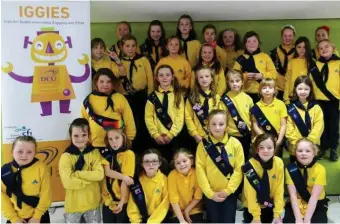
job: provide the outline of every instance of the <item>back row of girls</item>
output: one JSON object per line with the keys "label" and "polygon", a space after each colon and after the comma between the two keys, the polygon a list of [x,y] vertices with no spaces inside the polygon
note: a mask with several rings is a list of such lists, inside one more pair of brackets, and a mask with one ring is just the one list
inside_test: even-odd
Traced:
{"label": "back row of girls", "polygon": [[[196,109],[196,114],[193,119],[194,123],[196,117],[196,126],[203,122],[204,123],[207,117],[207,111],[213,109],[218,103],[211,105],[204,102],[210,98],[214,99],[217,93],[218,96],[224,94],[217,91],[219,89],[226,89],[223,85],[223,73],[217,72],[215,71],[219,68],[214,65],[219,65],[219,61],[216,58],[216,51],[210,44],[206,44],[201,47],[201,52],[212,52],[212,56],[206,57],[202,54],[202,61],[206,58],[206,61],[196,67],[196,73],[188,73],[188,75],[183,77],[183,69],[176,67],[176,63],[166,69],[161,61],[156,67],[155,73],[155,84],[157,84],[157,88],[155,90],[155,94],[151,94],[147,100],[145,117],[140,117],[144,112],[144,108],[142,111],[142,105],[140,106],[140,110],[135,110],[134,114],[138,114],[140,120],[142,125],[146,120],[146,125],[148,128],[149,133],[157,146],[163,145],[171,148],[175,146],[177,141],[175,137],[179,134],[179,137],[183,136],[182,130],[188,129],[189,134],[198,142],[203,135],[198,135],[192,127],[192,123],[188,118],[183,119],[182,112],[185,111],[185,116],[194,115]],[[245,35],[244,42],[246,47],[246,51],[250,54],[245,54],[239,57],[237,62],[235,64],[235,68],[239,68],[244,71],[240,76],[239,82],[241,82],[242,89],[252,97],[253,103],[258,101],[258,92],[261,92],[263,87],[270,86],[270,96],[275,96],[275,85],[273,81],[266,81],[261,88],[259,83],[261,79],[266,80],[265,79],[276,72],[268,72],[268,66],[270,67],[271,62],[268,55],[264,53],[256,53],[259,48],[259,44],[258,35],[254,32],[249,32]],[[235,108],[240,114],[244,113],[248,115],[248,118],[240,117],[245,121],[249,120],[248,133],[252,129],[258,134],[262,133],[257,124],[265,125],[261,129],[276,135],[277,135],[279,145],[282,145],[285,134],[288,139],[290,139],[292,135],[290,131],[286,133],[286,124],[287,112],[283,103],[277,99],[269,98],[267,102],[262,103],[261,101],[257,103],[261,110],[255,110],[253,120],[256,120],[252,128],[250,126],[250,115],[249,111],[253,105],[251,103],[243,104],[243,102],[239,103],[247,107],[245,108],[240,108],[239,106]],[[306,122],[306,126],[304,126],[304,130],[299,130],[302,136],[306,137],[311,133],[316,136],[313,139],[314,143],[319,144],[320,135],[326,136],[325,139],[328,140],[330,146],[324,146],[321,142],[321,147],[328,148],[331,148],[331,160],[337,160],[336,153],[337,141],[338,137],[336,137],[337,133],[330,130],[337,130],[332,127],[338,125],[336,122],[328,123],[326,124],[325,133],[323,130],[323,122],[320,123],[320,119],[322,120],[322,112],[320,111],[318,106],[315,107],[317,111],[315,119],[319,125],[314,125],[314,116],[311,124],[309,124],[310,116],[307,116],[304,108],[308,108],[308,114],[315,110],[313,109],[315,104],[311,102],[309,106],[308,105],[302,106],[297,103],[297,97],[295,97],[294,107],[301,108],[297,111],[301,114],[302,122]],[[171,77],[170,81],[174,79],[170,76],[175,75],[177,80],[183,80],[181,86],[181,81],[179,81],[179,86],[172,84],[172,88],[168,90],[170,94],[156,94],[159,93],[164,93],[164,88],[162,91],[162,81],[158,80],[158,74],[162,71],[167,70],[166,75]],[[178,49],[180,49],[179,41],[177,37],[169,37],[168,47],[170,55],[164,59],[169,59],[168,63],[171,65],[171,59],[174,58],[185,61],[185,59],[178,56]],[[204,63],[209,63],[209,59],[212,61],[210,69],[209,69],[214,82],[209,81],[202,84],[198,83],[198,70],[208,67]],[[176,96],[176,106],[172,107],[166,107],[166,105],[171,105],[170,101],[174,102],[170,92],[179,93],[187,98],[186,109],[181,108],[180,97]],[[332,46],[326,39],[320,42],[321,49],[328,48],[330,49],[327,51],[321,51],[323,55],[322,58],[326,58],[331,59],[333,50],[332,51]],[[329,89],[335,94],[340,91],[332,84],[340,82],[337,80],[336,69],[330,73],[329,78],[332,82],[327,81],[325,85],[334,86]],[[233,133],[239,137],[245,137],[240,141],[244,143],[244,148],[247,155],[250,139],[249,133],[240,134],[245,131],[240,129],[239,133]],[[268,110],[273,112],[266,113],[266,109],[264,109],[265,118],[268,117],[269,122],[272,126],[266,124],[258,120],[264,117],[258,112],[267,107],[266,105],[271,105],[273,101],[274,108]],[[171,131],[164,122],[159,121],[158,117],[166,116],[164,115],[169,115],[174,124],[173,129],[177,131]],[[235,110],[231,107],[232,114],[230,121],[238,121],[237,125],[244,128],[245,126],[240,119],[234,119],[238,116],[234,112]],[[336,119],[337,113],[337,107],[329,110],[335,121]],[[157,108],[157,105],[163,104],[163,96],[167,95],[164,102],[164,108]],[[316,81],[318,82],[313,81],[313,89],[318,89],[317,83],[321,80]],[[314,69],[315,72],[320,71],[323,65],[318,63],[318,69]],[[144,135],[143,139],[147,138],[145,131],[140,131],[138,132]],[[108,110],[108,107],[104,102],[102,110]],[[295,127],[303,125],[300,120],[293,122],[300,124]],[[161,150],[165,153],[170,153],[170,150]],[[203,86],[207,84],[211,86],[208,89]],[[294,117],[295,109],[289,117]],[[122,42],[123,42],[130,38],[129,35],[125,40],[123,37]],[[307,83],[307,88],[311,89],[312,86]],[[130,127],[125,127],[129,130],[133,129],[131,125]],[[297,128],[289,128],[289,130],[297,130]],[[232,98],[231,102],[238,104]],[[145,141],[142,143],[136,145],[145,145]],[[304,93],[305,96],[314,95]],[[294,145],[294,140],[291,140],[291,144]],[[191,93],[187,94],[189,89],[191,89]],[[156,98],[160,103],[155,103]],[[246,92],[248,90],[254,92],[252,93]],[[230,122],[230,126],[236,123]],[[167,134],[169,130],[173,134]],[[97,146],[103,148],[103,144]],[[316,97],[321,96],[320,94],[316,94]],[[304,56],[300,53],[302,60]],[[187,68],[190,69],[187,61]],[[171,121],[166,117],[165,119],[169,120],[166,123]],[[272,71],[276,69],[272,66]],[[316,74],[316,78],[321,75]],[[314,80],[313,75],[310,79]],[[168,138],[162,139],[167,135]],[[183,143],[183,139],[180,138],[181,142]],[[187,128],[182,126],[186,124]],[[224,96],[222,99],[227,100]],[[170,154],[165,157],[169,158]],[[130,43],[134,44],[134,40]],[[231,86],[229,90],[233,90]],[[202,100],[198,98],[202,96]],[[191,106],[193,110],[189,110]],[[126,107],[126,111],[130,110]],[[334,62],[339,63],[339,60]],[[112,91],[112,86],[109,90]],[[179,110],[176,112],[176,107]],[[155,127],[158,127],[157,132]],[[129,126],[128,122],[125,123]],[[313,127],[317,128],[312,130]],[[116,83],[119,83],[117,79]],[[302,102],[306,104],[306,101]],[[228,105],[226,101],[225,105]],[[159,113],[155,113],[156,110]],[[210,84],[212,83],[216,83],[211,85]],[[176,76],[176,71],[178,72]],[[201,89],[206,89],[205,91]],[[185,104],[183,100],[183,105]],[[193,144],[191,144],[191,149]],[[154,146],[155,144],[150,145]],[[319,100],[321,99],[315,98]],[[105,103],[105,96],[104,101]]]}
{"label": "back row of girls", "polygon": [[[102,219],[104,223],[159,223],[163,222],[200,223],[204,221],[203,204],[207,212],[206,220],[210,223],[234,223],[236,212],[236,198],[239,193],[240,186],[243,186],[244,222],[249,223],[292,223],[327,223],[327,204],[328,200],[325,196],[326,176],[325,168],[314,160],[318,150],[314,143],[305,138],[298,140],[296,147],[296,162],[289,164],[284,173],[284,166],[282,160],[275,156],[276,141],[271,134],[262,134],[257,137],[253,146],[253,157],[245,164],[242,146],[238,140],[227,133],[227,113],[222,110],[214,110],[209,113],[208,124],[209,134],[198,144],[196,159],[188,149],[178,149],[172,158],[175,169],[167,176],[166,162],[157,149],[149,149],[143,152],[140,161],[136,163],[135,155],[130,149],[129,140],[122,130],[112,128],[107,131],[105,137],[106,150],[99,150],[89,143],[91,131],[86,119],[78,118],[71,123],[69,131],[71,143],[62,155],[59,164],[59,173],[66,191],[65,206],[67,223],[79,223],[82,217],[89,223],[98,223]],[[2,210],[9,223],[41,222],[49,223],[49,215],[47,210],[51,203],[51,184],[47,167],[36,158],[36,140],[29,136],[17,137],[13,144],[13,161],[2,166]],[[284,201],[284,178],[288,187],[290,199],[286,204]],[[101,200],[104,204],[100,212]]]}

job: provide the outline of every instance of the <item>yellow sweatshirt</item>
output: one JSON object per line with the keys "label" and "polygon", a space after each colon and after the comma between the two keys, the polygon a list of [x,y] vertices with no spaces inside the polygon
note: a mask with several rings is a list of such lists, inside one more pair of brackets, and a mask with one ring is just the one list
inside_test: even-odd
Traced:
{"label": "yellow sweatshirt", "polygon": [[[259,72],[263,75],[263,79],[265,78],[269,78],[276,79],[276,69],[269,55],[265,53],[261,52],[261,53],[254,55],[255,66]],[[255,80],[248,80],[247,77],[247,72],[243,73],[245,82],[244,85],[244,92],[253,94],[259,92],[259,84],[260,83]],[[235,62],[233,69],[242,70],[242,68],[240,64],[236,61]],[[244,54],[243,54],[246,59],[250,58],[249,57],[248,55]]]}
{"label": "yellow sweatshirt", "polygon": [[[28,167],[23,169],[21,174],[22,180],[22,189],[23,193],[27,196],[35,196],[39,197],[39,203],[36,208],[34,208],[22,202],[22,207],[21,209],[17,207],[17,198],[13,193],[10,198],[6,193],[6,188],[5,184],[1,181],[1,205],[3,214],[6,219],[13,223],[21,219],[35,218],[40,220],[42,215],[47,211],[51,204],[52,200],[52,192],[50,176],[50,172],[49,168],[39,161]],[[12,165],[12,171],[16,173],[17,169]]]}
{"label": "yellow sweatshirt", "polygon": [[[210,157],[207,152],[202,141],[199,143],[196,154],[196,172],[198,183],[203,192],[207,198],[212,199],[215,192],[223,190],[228,195],[234,193],[242,182],[243,174],[241,168],[244,163],[244,158],[243,149],[241,144],[236,138],[232,137],[228,137],[227,132],[221,142],[225,145],[225,149],[227,153],[230,165],[233,167],[233,174],[226,177],[221,172]],[[210,134],[209,136],[214,144],[220,142],[212,136]],[[217,147],[220,153],[222,148]]]}
{"label": "yellow sweatshirt", "polygon": [[84,212],[95,209],[99,207],[101,203],[101,194],[100,183],[104,176],[104,172],[101,160],[103,159],[98,149],[96,149],[88,153],[84,154],[85,165],[81,171],[74,171],[74,167],[77,161],[79,156],[68,153],[62,153],[59,163],[59,172],[62,183],[66,191],[65,202],[65,211],[69,213]]}
{"label": "yellow sweatshirt", "polygon": [[236,51],[232,48],[223,48],[226,53],[226,65],[228,69],[229,70],[233,69],[234,64],[237,58],[244,53],[244,50],[240,50]]}
{"label": "yellow sweatshirt", "polygon": [[294,91],[294,83],[297,77],[304,75],[308,75],[307,72],[307,63],[306,59],[297,58],[293,58],[289,61],[288,65],[287,72],[285,76],[285,80],[284,97],[283,97],[285,104],[289,104],[290,103],[290,99],[293,95]]}
{"label": "yellow sweatshirt", "polygon": [[[311,130],[307,138],[313,142],[315,144],[319,145],[321,136],[324,130],[324,119],[322,110],[320,106],[319,105],[315,105],[309,110],[309,114],[311,119]],[[287,125],[286,135],[285,135],[289,142],[289,150],[291,154],[291,155],[295,155],[295,152],[294,148],[296,144],[297,141],[302,138],[302,136],[297,126],[291,117],[292,116],[288,116]],[[303,121],[305,122],[305,110],[302,110],[297,107],[296,108]],[[306,109],[308,105],[308,102],[302,105],[305,107]]]}
{"label": "yellow sweatshirt", "polygon": [[221,47],[217,46],[216,47],[216,51],[217,57],[219,60],[224,71],[226,69],[227,63],[227,55],[226,51],[224,51]]}
{"label": "yellow sweatshirt", "polygon": [[[280,74],[278,70],[277,72],[276,79],[276,86],[278,89],[279,90],[284,90],[285,84],[285,74]],[[278,58],[278,59],[281,63],[282,67],[284,67],[284,62],[285,56],[282,50],[278,47],[277,46],[275,53],[277,54]],[[289,46],[285,46],[282,44],[283,49],[288,53],[294,48],[294,45]],[[292,53],[288,55],[288,62],[286,63],[289,63],[289,59],[290,60],[293,58],[294,52],[293,50]]]}
{"label": "yellow sweatshirt", "polygon": [[[273,210],[274,214],[274,218],[279,218],[280,214],[283,212],[284,208],[284,165],[282,159],[278,157],[274,156],[273,167],[272,169],[268,170],[269,183],[270,187],[270,197],[274,203],[274,208]],[[260,220],[261,212],[261,205],[257,201],[257,194],[255,190],[244,175],[244,190],[243,188],[244,199],[243,203],[246,208],[248,208],[249,212],[253,215],[253,220]],[[263,175],[263,169],[260,163],[256,159],[252,158],[248,161],[252,164],[255,170],[260,179]]]}
{"label": "yellow sweatshirt", "polygon": [[181,87],[187,90],[189,89],[190,82],[192,78],[192,74],[191,66],[188,60],[180,56],[172,57],[169,56],[162,58],[156,66],[155,69],[155,74],[157,70],[161,65],[170,65],[174,71],[174,74]]}
{"label": "yellow sweatshirt", "polygon": [[[328,79],[326,83],[326,86],[329,92],[330,92],[338,99],[340,99],[340,60],[335,60],[337,61],[332,61],[328,62],[328,66],[329,70]],[[315,96],[317,100],[322,100],[329,101],[329,100],[321,91],[316,85],[312,75],[309,77],[312,79],[314,90]],[[320,72],[325,64],[317,60],[316,65]]]}
{"label": "yellow sweatshirt", "polygon": [[[126,150],[126,151],[118,153],[117,156],[117,161],[121,169],[121,173],[124,175],[132,177],[134,176],[135,168],[135,156],[134,152],[130,150]],[[117,204],[117,202],[115,203],[112,197],[107,188],[106,179],[105,177],[102,182],[102,197],[104,204],[110,208],[112,210],[114,210]],[[121,188],[118,180],[114,178],[112,186],[112,190],[117,198],[117,199],[121,199]]]}
{"label": "yellow sweatshirt", "polygon": [[187,54],[188,58],[186,58],[186,55],[184,51],[181,55],[181,56],[189,61],[191,68],[195,67],[198,61],[199,53],[201,45],[200,41],[198,40],[192,40],[187,42]]}
{"label": "yellow sweatshirt", "polygon": [[[237,93],[230,91],[226,94],[233,102],[238,112],[242,119],[246,124],[249,130],[251,130],[251,119],[250,108],[252,108],[254,104],[252,99],[250,96],[243,92]],[[235,124],[234,119],[235,118],[232,118],[230,113],[227,107],[221,98],[219,108],[226,111],[227,113],[227,130],[229,135],[242,137],[240,136],[242,136],[239,131]]]}
{"label": "yellow sweatshirt", "polygon": [[[203,130],[207,128],[207,123],[204,125],[204,129],[203,128],[196,114],[193,109],[193,106],[197,105],[196,106],[202,107],[204,103],[205,98],[200,94],[199,99],[200,97],[200,103],[196,103],[192,105],[189,99],[186,100],[185,107],[185,121],[188,131],[191,136],[199,135],[202,137],[206,136],[206,132]],[[214,105],[214,100],[213,98],[209,98],[208,102],[209,108],[209,112],[214,109],[218,109],[220,98],[220,96],[216,94],[215,100],[215,104]],[[206,91],[206,94],[208,94],[212,91],[208,90],[210,91]],[[206,117],[206,122],[207,122],[207,118]]]}
{"label": "yellow sweatshirt", "polygon": [[[135,123],[132,111],[128,102],[124,96],[120,93],[116,93],[111,96],[114,103],[114,111],[110,106],[105,110],[107,106],[107,97],[90,94],[89,101],[92,106],[94,112],[98,115],[104,116],[110,118],[119,120],[123,120],[124,124],[124,129],[127,136],[132,142],[136,134],[136,130]],[[81,117],[87,119],[90,125],[91,133],[91,142],[93,146],[98,147],[105,147],[104,139],[106,132],[103,127],[97,124],[89,115],[83,104],[81,110]]]}
{"label": "yellow sweatshirt", "polygon": [[[125,57],[121,60],[123,65],[126,72],[126,75],[128,79],[132,84],[132,86],[136,91],[140,91],[146,89],[147,93],[151,93],[153,91],[154,87],[153,73],[151,67],[150,63],[147,58],[144,56],[134,61],[135,66],[132,71],[133,71],[132,79],[131,81],[130,66],[131,62],[130,60],[134,57]],[[120,88],[118,91],[124,95],[128,94],[127,93],[124,88]],[[119,77],[123,77],[122,75]]]}
{"label": "yellow sweatshirt", "polygon": [[92,68],[96,71],[101,68],[108,68],[113,72],[116,77],[119,77],[120,75],[119,67],[118,67],[116,63],[111,61],[109,57],[103,56],[100,60],[96,60],[92,58],[91,62],[92,66]]}
{"label": "yellow sweatshirt", "polygon": [[[184,211],[186,207],[190,204],[192,200],[202,200],[202,191],[198,185],[197,181],[196,172],[193,167],[186,176],[180,173],[175,169],[171,171],[168,177],[168,185],[169,197],[170,203],[178,203],[180,207],[182,212]],[[198,203],[190,212],[190,216],[191,215],[203,212],[202,203]]]}
{"label": "yellow sweatshirt", "polygon": [[[171,129],[169,130],[163,125],[157,116],[155,106],[148,100],[146,104],[145,111],[145,122],[148,130],[150,134],[154,139],[165,133],[171,139],[179,134],[183,127],[184,123],[184,100],[182,96],[181,101],[179,108],[176,107],[175,102],[175,97],[172,86],[168,91],[172,91],[168,95],[168,113],[173,123]],[[165,91],[160,87],[159,87],[158,91],[154,91],[162,104],[164,95],[163,93]]]}
{"label": "yellow sweatshirt", "polygon": [[[308,174],[307,185],[307,189],[310,194],[312,194],[312,192],[314,185],[321,185],[324,187],[318,199],[319,200],[321,200],[325,198],[325,186],[327,185],[326,176],[326,170],[323,165],[317,162],[312,167],[308,168],[307,169]],[[302,217],[304,217],[307,211],[308,206],[308,202],[305,202],[297,192],[298,202],[300,210]],[[285,171],[286,183],[288,185],[294,185],[294,183],[286,167]],[[300,172],[303,174],[304,170],[300,168]]]}
{"label": "yellow sweatshirt", "polygon": [[[167,182],[167,178],[159,169],[157,173],[152,179],[143,174],[138,178],[142,186],[144,192],[146,205],[147,207],[149,217],[146,223],[161,223],[167,215],[169,207],[169,199]],[[133,199],[132,195],[130,194],[129,200],[127,208],[127,213],[131,223],[142,223],[142,218],[140,214],[139,210]]]}

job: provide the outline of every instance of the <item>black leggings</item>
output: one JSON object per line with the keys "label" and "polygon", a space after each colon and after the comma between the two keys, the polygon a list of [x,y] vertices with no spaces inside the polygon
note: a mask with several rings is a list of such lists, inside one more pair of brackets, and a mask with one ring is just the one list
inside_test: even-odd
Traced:
{"label": "black leggings", "polygon": [[[272,223],[273,219],[273,209],[271,208],[262,208],[261,210],[261,214],[260,219],[261,217],[261,223]],[[250,212],[249,214],[248,208],[245,207],[244,209],[243,216],[244,220],[242,221],[245,223],[251,223],[253,219],[253,216]]]}
{"label": "black leggings", "polygon": [[[327,223],[328,221],[327,213],[328,209],[328,199],[325,199],[318,202],[315,210],[311,219],[311,223]],[[287,203],[285,207],[285,215],[283,221],[285,223],[295,223],[295,218],[293,210],[291,206],[291,203]]]}
{"label": "black leggings", "polygon": [[[49,212],[48,209],[42,216],[40,220],[40,223],[50,223],[50,219]],[[31,219],[29,218],[28,219],[24,219],[28,224],[28,221]],[[6,223],[11,223],[8,219]]]}

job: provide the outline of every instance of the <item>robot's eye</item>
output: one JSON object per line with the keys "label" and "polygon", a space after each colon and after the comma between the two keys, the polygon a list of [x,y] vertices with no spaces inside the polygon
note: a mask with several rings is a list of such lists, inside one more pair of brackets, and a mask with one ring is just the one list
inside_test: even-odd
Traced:
{"label": "robot's eye", "polygon": [[60,50],[61,49],[64,47],[64,43],[61,41],[59,40],[55,42],[55,48]]}
{"label": "robot's eye", "polygon": [[39,41],[37,41],[34,46],[36,50],[42,50],[44,46],[43,42]]}

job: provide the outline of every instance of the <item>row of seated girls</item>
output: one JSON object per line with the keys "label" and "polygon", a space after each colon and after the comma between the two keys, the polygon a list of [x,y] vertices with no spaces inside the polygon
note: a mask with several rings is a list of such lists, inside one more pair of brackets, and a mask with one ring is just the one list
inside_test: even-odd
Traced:
{"label": "row of seated girls", "polygon": [[[252,147],[252,158],[245,162],[241,143],[227,133],[227,116],[225,111],[216,109],[208,114],[208,136],[199,143],[195,157],[189,149],[181,148],[177,149],[172,158],[172,171],[157,149],[146,149],[139,159],[131,149],[128,137],[121,129],[109,128],[105,136],[106,149],[104,153],[90,144],[91,129],[88,121],[83,118],[77,118],[71,124],[69,130],[71,141],[70,145],[61,156],[59,164],[59,173],[66,192],[65,203],[65,217],[67,223],[101,223],[144,223],[235,223],[237,197],[241,194],[243,201],[243,223],[327,223],[327,210],[328,200],[325,196],[326,176],[325,168],[316,159],[318,147],[310,140],[304,137],[298,140],[295,147],[296,161],[285,167],[281,158],[274,155],[277,149],[275,137],[267,133],[257,136]],[[51,182],[49,168],[36,158],[37,143],[32,136],[19,136],[13,143],[12,150],[13,160],[2,166],[2,211],[9,223],[50,223],[48,210],[52,200]],[[284,201],[284,181],[288,187],[289,199]]]}

